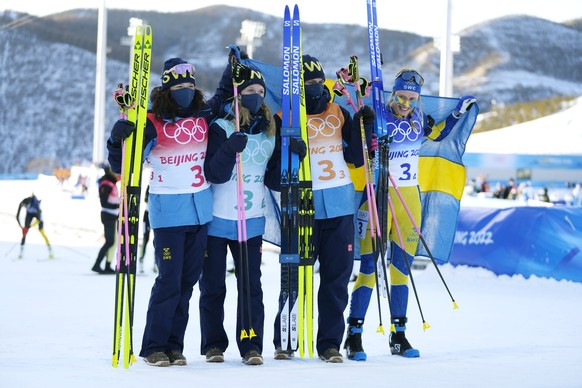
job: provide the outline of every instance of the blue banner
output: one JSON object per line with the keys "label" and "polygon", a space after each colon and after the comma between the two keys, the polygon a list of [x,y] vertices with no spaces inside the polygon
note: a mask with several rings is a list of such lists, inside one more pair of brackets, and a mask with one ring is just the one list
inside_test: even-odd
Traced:
{"label": "blue banner", "polygon": [[467,207],[461,207],[450,263],[454,265],[464,265],[486,268],[499,275],[521,275],[527,278],[531,275],[582,282],[582,208],[576,207],[558,206],[556,207],[520,207],[500,209]]}

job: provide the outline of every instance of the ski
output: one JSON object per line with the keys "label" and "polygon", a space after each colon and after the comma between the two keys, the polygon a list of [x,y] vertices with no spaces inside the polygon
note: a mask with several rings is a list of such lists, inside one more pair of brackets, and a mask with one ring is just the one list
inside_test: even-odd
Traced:
{"label": "ski", "polygon": [[118,256],[116,268],[115,306],[114,315],[113,355],[112,362],[113,367],[117,367],[120,361],[123,347],[123,355],[124,367],[127,368],[136,361],[133,351],[133,326],[135,285],[138,251],[139,225],[144,131],[147,118],[149,79],[151,60],[152,30],[149,25],[136,27],[133,43],[130,67],[129,95],[134,104],[127,112],[128,120],[134,123],[136,130],[123,143],[120,216],[119,217]]}
{"label": "ski", "polygon": [[[390,140],[387,133],[385,122],[385,103],[383,90],[382,61],[379,38],[379,30],[377,20],[377,0],[366,0],[367,12],[370,67],[371,77],[371,88],[373,107],[376,114],[374,124],[374,132],[378,140],[378,148],[371,167],[371,171],[376,171],[376,205],[380,234],[385,239],[377,239],[374,248],[376,264],[375,276],[376,276],[377,291],[382,290],[383,296],[387,298],[390,315],[392,311],[388,278],[387,262],[385,255],[389,238],[387,234],[389,190],[388,170],[389,156],[389,146]],[[393,324],[389,330],[393,331]]]}
{"label": "ski", "polygon": [[285,6],[284,17],[282,67],[282,116],[281,139],[281,249],[280,259],[281,269],[281,288],[279,304],[281,349],[291,351],[296,349],[296,328],[297,319],[295,314],[296,308],[297,291],[294,285],[297,274],[297,266],[299,262],[298,247],[296,238],[297,230],[297,217],[293,194],[297,185],[297,169],[290,151],[290,137],[300,135],[299,128],[293,128],[291,119],[292,107],[291,102],[292,78],[292,22],[289,7]]}
{"label": "ski", "polygon": [[296,6],[296,15],[294,19],[295,26],[293,31],[294,69],[299,69],[298,79],[299,81],[298,90],[294,90],[293,111],[299,113],[298,117],[294,113],[294,122],[298,118],[300,129],[301,137],[307,147],[307,154],[300,164],[299,173],[299,209],[300,219],[299,223],[300,259],[298,279],[299,311],[299,353],[302,358],[305,353],[305,341],[307,346],[307,351],[311,359],[314,355],[313,326],[313,280],[314,246],[312,239],[313,232],[312,227],[315,220],[315,211],[313,198],[309,149],[309,141],[305,101],[300,20],[298,11]]}

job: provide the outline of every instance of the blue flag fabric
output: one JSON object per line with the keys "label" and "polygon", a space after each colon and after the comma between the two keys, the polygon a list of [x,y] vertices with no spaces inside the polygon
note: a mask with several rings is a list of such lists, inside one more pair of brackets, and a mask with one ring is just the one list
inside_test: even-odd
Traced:
{"label": "blue flag fabric", "polygon": [[[466,144],[475,123],[479,110],[478,105],[474,104],[470,110],[462,116],[448,136],[440,142],[425,141],[421,149],[419,170],[423,220],[420,226],[422,236],[430,252],[430,254],[421,242],[417,252],[418,256],[432,257],[439,262],[448,262],[453,245],[460,206],[460,201],[466,178],[464,165],[462,160]],[[274,113],[281,109],[282,92],[282,68],[247,58],[241,62],[259,70],[265,78],[267,87],[265,101]],[[421,99],[424,113],[434,118],[436,123],[445,120],[455,108],[460,99],[423,95]],[[277,230],[280,226],[280,220],[273,221],[271,215],[277,215],[276,205],[268,214],[266,235],[270,237],[266,240],[279,246]],[[347,102],[347,98],[335,96],[334,101],[351,112],[352,108]],[[346,85],[352,97],[356,95],[352,85]],[[372,105],[371,97],[364,97],[365,105]],[[391,92],[384,90],[386,102]]]}

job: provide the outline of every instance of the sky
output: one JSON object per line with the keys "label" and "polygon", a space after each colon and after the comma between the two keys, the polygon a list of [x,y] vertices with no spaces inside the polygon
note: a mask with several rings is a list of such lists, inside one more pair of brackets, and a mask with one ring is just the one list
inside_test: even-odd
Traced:
{"label": "sky", "polygon": [[[441,266],[440,271],[459,307],[456,311],[440,279],[432,266],[413,272],[425,320],[431,327],[423,332],[419,311],[411,294],[407,337],[420,352],[420,358],[410,359],[390,355],[387,335],[376,333],[379,317],[376,300],[372,300],[364,325],[363,344],[369,358],[365,363],[345,360],[343,364],[327,364],[316,358],[296,358],[290,361],[273,360],[272,329],[279,284],[279,266],[276,252],[267,246],[264,250],[262,272],[265,312],[264,366],[247,366],[242,364],[234,341],[236,312],[236,284],[233,276],[227,277],[227,296],[225,304],[225,327],[231,341],[222,364],[208,364],[199,353],[200,340],[197,285],[190,304],[190,321],[186,333],[184,353],[188,360],[188,366],[163,368],[150,367],[140,359],[128,369],[111,367],[115,278],[90,271],[102,241],[98,197],[94,184],[85,199],[72,199],[76,192],[72,186],[59,187],[52,177],[41,176],[37,181],[0,181],[0,259],[1,263],[0,278],[0,386],[25,388],[82,387],[86,388],[187,386],[206,387],[359,387],[504,388],[581,388],[582,332],[579,325],[582,320],[582,283],[533,277],[526,279],[520,276],[497,276],[481,268]],[[35,227],[29,233],[23,259],[17,260],[20,231],[14,217],[19,201],[33,191],[42,201],[46,233],[52,244],[55,258],[48,261],[46,245]],[[134,321],[134,349],[140,350],[149,294],[156,275],[152,271],[153,250],[150,245],[146,257],[145,273],[136,277],[136,301]],[[389,319],[386,314],[386,301],[382,299],[384,327]]]}
{"label": "sky", "polygon": [[[540,17],[557,22],[561,22],[582,17],[582,0],[492,0],[472,1],[450,0],[452,7],[451,29],[453,33],[486,20],[512,14],[525,14]],[[420,0],[400,2],[383,0],[377,2],[378,20],[381,28],[411,32],[427,36],[440,36],[445,32],[446,8],[448,0]],[[39,2],[23,1],[14,3],[4,2],[0,9],[10,9],[41,16],[66,10],[80,8],[97,8],[105,1],[106,7],[117,8],[151,10],[163,12],[179,12],[219,4],[242,7],[240,0],[174,0],[167,3],[156,0],[126,0],[122,2],[109,0],[60,0]],[[341,5],[335,0],[299,0],[295,2],[282,0],[254,0],[243,7],[269,14],[282,17],[285,5],[299,4],[302,21],[317,23],[345,23],[365,25],[367,21],[365,4],[364,0],[348,2],[351,6]]]}

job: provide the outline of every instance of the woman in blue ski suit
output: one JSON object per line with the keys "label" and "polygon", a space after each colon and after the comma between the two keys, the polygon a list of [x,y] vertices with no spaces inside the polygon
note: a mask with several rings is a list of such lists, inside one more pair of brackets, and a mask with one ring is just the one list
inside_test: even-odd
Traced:
{"label": "woman in blue ski suit", "polygon": [[[313,226],[314,258],[319,261],[320,286],[317,294],[318,314],[318,326],[316,344],[317,352],[321,359],[327,362],[337,363],[344,361],[339,351],[345,327],[344,312],[349,299],[348,286],[353,264],[354,226],[354,187],[350,179],[347,163],[352,163],[356,166],[363,166],[362,141],[359,117],[363,117],[368,145],[370,147],[374,115],[374,111],[369,107],[364,107],[352,117],[346,109],[335,103],[330,102],[329,90],[324,86],[325,74],[322,66],[318,59],[309,55],[303,55],[303,67],[311,173],[315,214],[315,222]],[[278,313],[275,320],[274,341],[276,359],[283,360],[293,357],[294,349],[281,349],[280,317],[283,300],[280,296]]]}
{"label": "woman in blue ski suit", "polygon": [[[150,168],[148,209],[151,226],[154,232],[155,261],[159,271],[151,293],[140,355],[147,364],[155,366],[186,365],[186,359],[183,355],[184,336],[188,321],[189,300],[201,273],[206,248],[208,223],[212,220],[212,191],[204,173],[204,163],[207,151],[209,124],[219,111],[223,101],[232,96],[232,81],[230,64],[227,66],[214,97],[206,103],[201,90],[197,89],[193,66],[180,58],[170,58],[164,64],[160,87],[154,90],[151,97],[152,109],[148,112],[144,138],[144,158]],[[121,171],[121,141],[134,131],[134,124],[126,120],[119,120],[113,127],[108,144],[109,158],[113,171]]]}
{"label": "woman in blue ski suit", "polygon": [[[264,318],[263,294],[261,283],[262,237],[265,231],[265,213],[267,197],[266,187],[279,192],[280,178],[280,142],[272,112],[264,101],[266,90],[265,80],[259,71],[252,69],[246,80],[238,86],[239,95],[235,102],[239,104],[239,133],[236,127],[234,102],[230,107],[230,116],[214,121],[210,127],[208,151],[205,163],[205,173],[212,186],[214,196],[213,221],[209,224],[207,254],[200,283],[201,354],[206,355],[207,362],[224,362],[223,354],[229,343],[224,327],[224,302],[226,294],[225,278],[228,248],[235,262],[238,291],[236,341],[243,362],[248,365],[262,365]],[[242,166],[246,229],[247,233],[246,249],[239,242],[237,222],[237,153]],[[241,339],[241,333],[246,333],[247,337]],[[246,258],[240,258],[241,249]],[[303,142],[303,157],[305,154],[305,146]]]}

